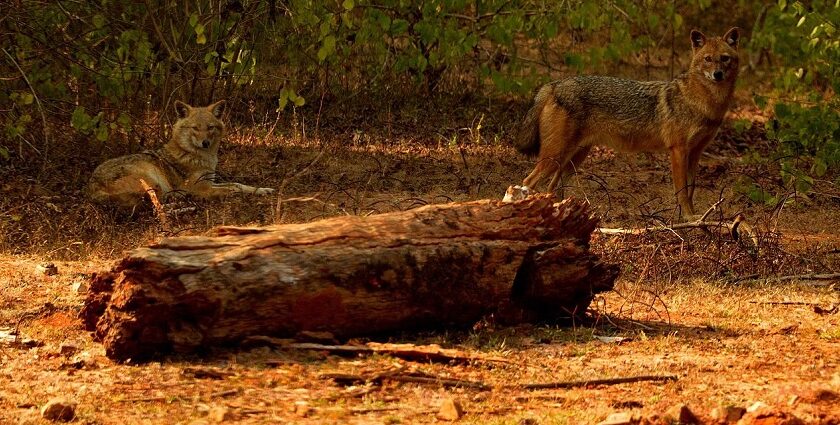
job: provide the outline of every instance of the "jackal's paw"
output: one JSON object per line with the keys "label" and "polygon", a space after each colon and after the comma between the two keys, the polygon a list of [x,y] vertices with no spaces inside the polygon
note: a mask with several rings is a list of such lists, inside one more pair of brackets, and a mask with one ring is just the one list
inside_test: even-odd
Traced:
{"label": "jackal's paw", "polygon": [[515,186],[509,186],[505,193],[504,197],[502,202],[512,202],[524,199],[531,194],[531,190],[526,186],[513,185]]}
{"label": "jackal's paw", "polygon": [[256,195],[267,195],[271,194],[275,192],[275,188],[257,188],[254,193]]}

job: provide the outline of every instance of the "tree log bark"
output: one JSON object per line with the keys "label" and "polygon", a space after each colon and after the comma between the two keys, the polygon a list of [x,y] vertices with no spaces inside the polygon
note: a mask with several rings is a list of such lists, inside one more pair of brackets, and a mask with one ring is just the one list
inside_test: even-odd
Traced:
{"label": "tree log bark", "polygon": [[143,361],[167,352],[185,353],[220,344],[233,344],[253,335],[288,337],[302,331],[330,331],[338,337],[368,335],[398,330],[452,326],[466,327],[491,314],[501,323],[533,322],[582,316],[596,293],[611,289],[618,274],[618,266],[603,263],[589,251],[589,239],[598,222],[584,201],[568,199],[558,203],[548,194],[510,203],[483,201],[432,205],[412,210],[364,217],[344,216],[303,224],[291,224],[260,228],[219,227],[212,236],[166,238],[156,244],[135,249],[109,272],[94,276],[82,314],[86,326],[105,346],[108,357],[117,360]]}

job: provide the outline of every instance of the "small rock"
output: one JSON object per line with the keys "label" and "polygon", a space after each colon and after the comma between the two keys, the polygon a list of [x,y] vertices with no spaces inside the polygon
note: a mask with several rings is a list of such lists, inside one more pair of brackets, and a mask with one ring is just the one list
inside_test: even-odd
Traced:
{"label": "small rock", "polygon": [[305,331],[305,330],[297,333],[294,339],[300,342],[305,342],[323,344],[331,345],[333,344],[337,344],[338,342],[332,333],[324,331],[323,332],[317,331]]}
{"label": "small rock", "polygon": [[518,423],[518,425],[538,425],[539,423],[536,419],[532,418],[522,418]]}
{"label": "small rock", "polygon": [[304,401],[296,401],[295,403],[294,410],[295,414],[301,417],[306,417],[310,415],[312,411],[312,409],[308,402]]}
{"label": "small rock", "polygon": [[455,421],[459,419],[463,416],[463,409],[458,401],[450,397],[443,400],[440,409],[437,414],[438,418],[449,421]]}
{"label": "small rock", "polygon": [[760,401],[758,401],[746,408],[746,413],[750,413],[755,412],[762,409],[770,407],[768,405]]}
{"label": "small rock", "polygon": [[712,410],[711,414],[712,418],[720,422],[736,422],[742,418],[746,412],[746,409],[740,406],[721,406]]}
{"label": "small rock", "polygon": [[736,423],[739,425],[803,425],[806,423],[792,414],[771,408],[768,406],[764,405],[753,411],[749,411]]}
{"label": "small rock", "polygon": [[224,406],[217,406],[209,409],[207,416],[207,419],[212,422],[219,423],[232,420],[233,418],[233,414],[230,409]]}
{"label": "small rock", "polygon": [[75,411],[76,403],[72,402],[60,397],[56,397],[47,402],[41,409],[41,416],[47,420],[59,422],[70,422],[75,416]]}
{"label": "small rock", "polygon": [[45,275],[50,276],[58,274],[58,269],[56,265],[50,262],[46,262],[48,263],[44,263],[38,264],[35,268],[36,272]]}
{"label": "small rock", "polygon": [[65,342],[64,342],[59,345],[59,353],[64,356],[69,356],[75,353],[79,350],[77,346],[71,343]]}
{"label": "small rock", "polygon": [[21,414],[18,418],[18,425],[36,425],[42,423],[40,416],[36,410],[34,411],[27,411]]}
{"label": "small rock", "polygon": [[88,290],[88,285],[86,281],[84,280],[77,280],[73,283],[72,288],[73,292],[77,294],[86,294]]}
{"label": "small rock", "polygon": [[631,413],[625,412],[619,412],[611,414],[603,421],[597,425],[631,425],[635,424],[639,422],[638,418],[635,418]]}
{"label": "small rock", "polygon": [[699,421],[695,414],[691,411],[687,405],[681,403],[676,405],[675,405],[666,411],[665,418],[682,424],[688,425],[699,424]]}

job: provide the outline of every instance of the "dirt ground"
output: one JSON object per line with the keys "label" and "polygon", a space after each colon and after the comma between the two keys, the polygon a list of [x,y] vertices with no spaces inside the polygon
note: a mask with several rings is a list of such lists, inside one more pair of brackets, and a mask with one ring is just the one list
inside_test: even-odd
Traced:
{"label": "dirt ground", "polygon": [[[765,403],[748,423],[781,423],[795,416],[808,423],[840,424],[840,326],[838,280],[776,280],[782,276],[840,271],[840,191],[828,180],[816,182],[815,195],[794,197],[781,208],[751,202],[739,187],[746,179],[773,193],[785,194],[759,123],[738,133],[729,120],[701,163],[696,203],[701,212],[723,197],[720,208],[709,216],[730,221],[740,211],[754,228],[760,248],[744,237],[737,241],[725,232],[694,230],[618,236],[595,233],[591,249],[623,268],[615,291],[599,296],[591,306],[591,321],[571,327],[546,326],[497,327],[488,322],[470,329],[392,335],[379,341],[437,345],[506,360],[445,364],[405,361],[385,355],[342,357],[326,353],[266,348],[217,350],[204,357],[171,357],[143,365],[115,364],[104,356],[103,346],[91,340],[77,316],[85,297],[75,286],[109,267],[129,249],[165,236],[200,234],[219,224],[252,225],[309,221],[342,214],[368,214],[413,208],[424,204],[501,197],[506,187],[522,180],[534,163],[511,150],[507,122],[481,123],[483,114],[520,114],[514,106],[498,105],[458,111],[462,118],[426,124],[438,129],[416,136],[401,117],[373,121],[390,123],[384,133],[369,132],[361,115],[323,131],[327,136],[306,135],[300,122],[284,123],[288,130],[280,136],[267,133],[269,126],[233,128],[221,157],[220,173],[225,179],[279,188],[277,196],[187,203],[196,210],[169,217],[165,225],[150,213],[128,218],[85,202],[78,191],[97,162],[132,148],[105,148],[95,155],[68,152],[64,167],[74,166],[60,182],[27,178],[22,170],[4,170],[0,272],[0,423],[46,423],[38,409],[57,395],[77,403],[75,423],[104,424],[185,423],[436,423],[443,402],[454,398],[464,409],[460,424],[557,424],[598,423],[612,413],[627,412],[650,421],[683,402],[705,423],[713,423],[712,410]],[[629,155],[602,149],[595,151],[565,194],[587,198],[603,217],[605,228],[667,224],[676,218],[667,160],[663,155]],[[345,387],[320,376],[325,373],[366,374],[396,368],[437,377],[482,382],[492,390],[387,381]],[[520,384],[640,376],[675,376],[676,380],[526,391]],[[35,267],[51,260],[59,273],[49,276]],[[761,422],[761,412],[776,416]]]}

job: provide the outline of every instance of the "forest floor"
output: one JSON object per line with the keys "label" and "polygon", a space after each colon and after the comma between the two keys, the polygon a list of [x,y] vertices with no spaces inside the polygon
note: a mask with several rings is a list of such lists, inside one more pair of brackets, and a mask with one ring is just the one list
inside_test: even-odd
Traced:
{"label": "forest floor", "polygon": [[[369,131],[363,115],[308,136],[300,122],[285,123],[291,130],[280,136],[269,133],[270,124],[232,129],[221,154],[220,175],[228,180],[283,189],[275,196],[256,199],[234,196],[220,201],[195,202],[196,211],[169,217],[165,226],[150,213],[127,218],[88,203],[79,193],[95,163],[133,148],[67,151],[64,161],[44,165],[36,179],[13,167],[3,170],[0,193],[2,235],[0,265],[0,423],[46,423],[38,410],[54,396],[76,402],[75,422],[97,424],[190,423],[445,423],[437,414],[451,399],[463,406],[462,424],[541,424],[598,423],[613,413],[626,412],[650,422],[683,402],[705,423],[714,423],[713,409],[764,405],[742,423],[791,423],[794,416],[808,423],[840,424],[840,325],[838,280],[777,279],[782,276],[840,272],[840,190],[828,180],[818,180],[808,197],[784,189],[758,114],[746,107],[736,109],[701,162],[696,203],[701,211],[723,198],[712,219],[730,219],[740,211],[757,231],[759,248],[746,239],[734,240],[725,233],[690,230],[630,236],[593,235],[592,249],[607,261],[621,264],[622,274],[613,292],[600,295],[591,306],[592,322],[570,327],[545,326],[497,327],[487,322],[473,329],[399,334],[378,341],[436,345],[503,360],[444,364],[403,360],[386,355],[342,357],[323,352],[268,348],[218,350],[205,357],[171,357],[141,365],[116,364],[104,356],[104,349],[84,331],[78,315],[85,293],[76,289],[95,272],[109,269],[127,250],[166,236],[201,234],[217,224],[252,225],[309,221],[342,214],[368,214],[412,208],[429,203],[500,198],[508,185],[520,182],[534,164],[509,147],[510,134],[501,130],[521,116],[521,107],[496,105],[463,109],[449,122],[433,114],[432,130],[417,137],[406,117],[424,117],[422,110],[406,111],[404,116],[372,117],[370,121],[389,124],[379,132]],[[673,222],[676,218],[667,157],[659,154],[626,154],[598,148],[565,193],[587,199],[599,210],[604,227],[635,227]],[[325,373],[369,374],[398,368],[437,377],[483,382],[490,390],[388,381],[346,387],[319,376]],[[640,376],[675,376],[677,380],[534,390],[523,389],[520,384]],[[750,201],[745,188],[748,182],[790,200],[778,208]],[[510,122],[480,124],[484,116],[511,115]],[[38,264],[54,262],[57,274],[43,273]],[[736,129],[736,119],[755,120],[753,127]]]}

